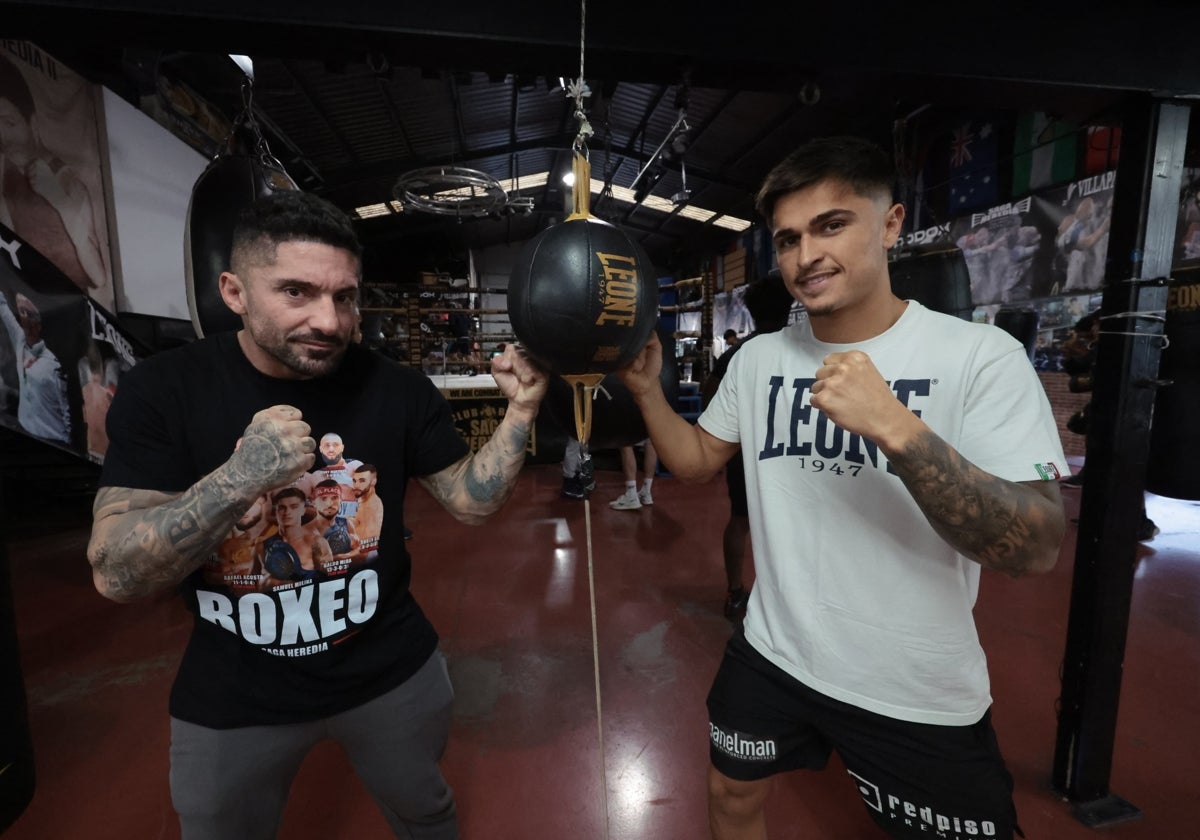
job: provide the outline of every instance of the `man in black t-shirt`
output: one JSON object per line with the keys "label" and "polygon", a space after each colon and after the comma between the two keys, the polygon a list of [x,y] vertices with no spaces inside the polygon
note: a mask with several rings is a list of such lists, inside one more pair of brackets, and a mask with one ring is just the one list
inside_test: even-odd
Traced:
{"label": "man in black t-shirt", "polygon": [[[439,840],[458,838],[453,795],[438,768],[448,733],[452,692],[436,633],[409,591],[411,563],[403,536],[403,500],[412,477],[461,522],[478,525],[502,506],[516,482],[547,378],[512,347],[492,362],[492,374],[509,403],[499,428],[474,455],[456,432],[447,402],[425,376],[355,344],[361,249],[347,217],[322,199],[294,190],[269,195],[241,214],[235,229],[229,270],[220,276],[220,294],[244,324],[237,333],[220,333],[144,360],[126,375],[107,415],[109,446],[96,499],[88,556],[99,593],[123,603],[178,589],[195,621],[171,694],[171,791],[187,840],[275,838],[291,780],[311,746],[326,736],[340,742],[397,836]],[[311,430],[333,429],[370,467],[370,496],[378,501],[379,529],[372,562],[328,570],[329,545],[309,489],[317,445]],[[256,505],[261,515],[250,534],[247,513]]]}

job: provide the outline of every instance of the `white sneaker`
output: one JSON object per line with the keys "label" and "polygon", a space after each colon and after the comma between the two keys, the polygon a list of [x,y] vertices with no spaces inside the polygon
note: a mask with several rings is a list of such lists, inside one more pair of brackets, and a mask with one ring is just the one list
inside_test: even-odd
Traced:
{"label": "white sneaker", "polygon": [[654,503],[650,489],[643,487],[638,491],[638,496],[640,503],[644,506],[652,506]]}
{"label": "white sneaker", "polygon": [[611,508],[618,510],[631,510],[642,508],[642,503],[639,499],[637,493],[628,490],[615,500],[609,503]]}

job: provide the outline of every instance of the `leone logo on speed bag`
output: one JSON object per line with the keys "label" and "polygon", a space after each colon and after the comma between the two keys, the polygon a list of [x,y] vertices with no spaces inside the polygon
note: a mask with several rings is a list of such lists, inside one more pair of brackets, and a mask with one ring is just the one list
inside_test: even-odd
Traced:
{"label": "leone logo on speed bag", "polygon": [[516,337],[535,358],[551,371],[562,375],[602,374],[611,372],[629,362],[647,342],[657,319],[658,292],[653,266],[641,246],[624,231],[588,213],[590,166],[576,153],[576,177],[575,210],[565,221],[540,233],[524,247],[512,272],[507,294],[509,316]]}

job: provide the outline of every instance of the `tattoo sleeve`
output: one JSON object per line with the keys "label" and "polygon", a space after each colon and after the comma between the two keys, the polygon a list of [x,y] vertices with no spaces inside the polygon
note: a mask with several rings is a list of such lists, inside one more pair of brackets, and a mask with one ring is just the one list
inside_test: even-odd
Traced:
{"label": "tattoo sleeve", "polygon": [[931,431],[925,431],[900,452],[888,456],[892,465],[933,528],[956,550],[985,567],[1014,577],[1047,571],[1054,565],[1065,528],[1065,521],[1057,486],[1052,482],[1013,482],[1001,479],[978,468]]}
{"label": "tattoo sleeve", "polygon": [[532,421],[518,421],[507,415],[490,438],[479,450],[438,473],[420,479],[420,483],[456,518],[469,524],[479,524],[502,507],[509,497],[524,462]]}
{"label": "tattoo sleeve", "polygon": [[88,547],[88,557],[98,592],[113,600],[125,603],[171,589],[203,563],[258,496],[257,483],[251,492],[239,470],[227,465],[202,479],[180,495],[116,487],[101,488],[95,499],[93,528]]}

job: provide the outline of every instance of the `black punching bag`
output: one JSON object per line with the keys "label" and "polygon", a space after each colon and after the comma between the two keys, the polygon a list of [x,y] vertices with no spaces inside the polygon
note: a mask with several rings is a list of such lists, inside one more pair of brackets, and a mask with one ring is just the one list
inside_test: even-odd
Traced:
{"label": "black punching bag", "polygon": [[[199,338],[215,332],[241,329],[242,319],[228,308],[219,294],[218,282],[221,272],[228,271],[233,231],[239,212],[256,200],[273,192],[299,189],[279,162],[271,156],[255,125],[250,122],[254,153],[240,154],[227,151],[215,157],[201,174],[193,187],[187,213],[185,233],[185,271],[188,307],[194,330]],[[231,143],[238,133],[236,129],[231,135]]]}
{"label": "black punching bag", "polygon": [[1152,421],[1150,449],[1146,477],[1146,489],[1159,495],[1188,500],[1200,500],[1200,270],[1178,272],[1170,281],[1164,331],[1169,343],[1162,352],[1158,378],[1174,383],[1158,388]]}
{"label": "black punching bag", "polygon": [[4,710],[0,722],[0,833],[12,825],[24,811],[33,797],[35,786],[35,770],[22,672],[20,666],[11,584],[6,545],[0,540],[0,709]]}
{"label": "black punching bag", "polygon": [[576,153],[576,208],[565,221],[544,231],[524,246],[512,272],[507,292],[508,315],[515,334],[525,349],[552,372],[562,375],[607,374],[626,364],[645,346],[657,320],[658,288],[653,266],[639,244],[625,231],[588,214],[587,206],[590,171],[580,155]]}
{"label": "black punching bag", "polygon": [[648,341],[657,320],[658,285],[652,264],[638,243],[624,231],[589,214],[590,166],[578,151],[574,155],[574,211],[561,223],[544,231],[524,246],[512,271],[507,292],[508,314],[514,332],[524,348],[550,372],[558,374],[568,383],[573,396],[576,439],[589,444],[595,407],[594,390],[606,376],[632,360]]}
{"label": "black punching bag", "polygon": [[1001,308],[995,315],[994,325],[1004,330],[1022,343],[1031,362],[1033,362],[1036,346],[1039,321],[1038,313],[1034,309],[1027,307],[1020,308]]}
{"label": "black punching bag", "polygon": [[959,248],[942,246],[906,250],[897,253],[888,266],[893,292],[898,298],[915,300],[930,310],[955,316],[968,321],[972,320],[973,304],[971,299],[970,278],[965,258]]}
{"label": "black punching bag", "polygon": [[[615,374],[607,374],[601,381],[592,403],[592,422],[589,445],[592,450],[613,449],[636,444],[648,437],[643,420],[632,395]],[[575,437],[572,389],[563,377],[552,377],[548,386],[545,402],[555,420],[565,428],[570,436]],[[679,397],[679,375],[674,336],[659,324],[657,331],[662,347],[662,367],[659,378],[665,397],[673,407]]]}

